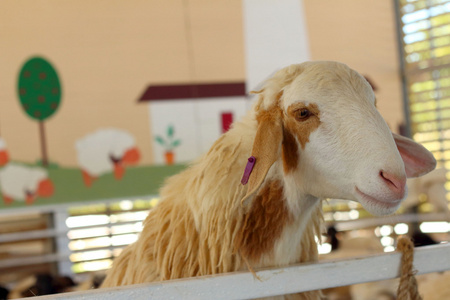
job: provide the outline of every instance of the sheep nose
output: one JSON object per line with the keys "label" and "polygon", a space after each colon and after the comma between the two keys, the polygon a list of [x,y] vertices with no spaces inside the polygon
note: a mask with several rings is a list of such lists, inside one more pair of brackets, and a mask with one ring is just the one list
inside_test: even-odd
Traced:
{"label": "sheep nose", "polygon": [[380,171],[379,175],[389,188],[399,199],[404,197],[405,192],[406,180],[406,176],[400,176],[400,177],[384,171]]}

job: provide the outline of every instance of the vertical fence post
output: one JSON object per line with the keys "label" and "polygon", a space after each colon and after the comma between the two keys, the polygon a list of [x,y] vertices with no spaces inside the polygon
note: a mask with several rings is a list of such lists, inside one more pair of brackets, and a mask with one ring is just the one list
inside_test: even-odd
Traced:
{"label": "vertical fence post", "polygon": [[[70,241],[67,235],[69,229],[66,224],[66,220],[68,217],[68,213],[66,208],[61,208],[63,209],[58,209],[54,211],[54,224],[56,232],[65,232],[65,234],[60,234],[55,237],[55,241],[56,249],[57,253],[70,253],[69,244]],[[71,267],[72,265],[68,256],[66,260],[60,260],[58,263],[58,271],[60,275],[72,275]]]}

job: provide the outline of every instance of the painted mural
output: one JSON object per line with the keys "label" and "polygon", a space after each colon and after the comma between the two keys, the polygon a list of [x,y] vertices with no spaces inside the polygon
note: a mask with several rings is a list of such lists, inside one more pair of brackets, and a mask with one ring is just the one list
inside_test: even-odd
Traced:
{"label": "painted mural", "polygon": [[105,174],[113,173],[116,180],[121,180],[125,173],[125,168],[129,166],[137,165],[140,158],[140,151],[136,148],[134,136],[123,130],[112,128],[100,129],[76,141],[77,156],[84,183],[89,188],[95,179]]}
{"label": "painted mural", "polygon": [[7,164],[9,160],[9,155],[7,150],[7,146],[6,143],[3,138],[0,137],[0,168]]}
{"label": "painted mural", "polygon": [[175,148],[179,146],[181,144],[181,140],[175,138],[175,131],[174,127],[171,123],[167,128],[167,133],[165,137],[158,135],[155,136],[155,140],[159,145],[163,147],[164,151],[164,156],[165,162],[168,166],[174,164],[175,158]]}
{"label": "painted mural", "polygon": [[33,57],[26,61],[19,72],[17,90],[20,103],[27,116],[38,122],[41,146],[42,156],[41,162],[43,166],[48,166],[48,160],[44,122],[53,115],[54,115],[60,105],[62,92],[58,74],[50,62],[41,57]]}
{"label": "painted mural", "polygon": [[9,205],[14,201],[25,201],[26,204],[30,205],[34,203],[37,198],[48,197],[52,196],[54,191],[54,186],[52,180],[48,177],[48,172],[45,168],[33,166],[29,166],[12,162],[11,162],[0,170],[0,187],[5,205]]}
{"label": "painted mural", "polygon": [[[158,0],[131,5],[119,2],[104,10],[102,5],[93,4],[88,7],[70,2],[55,6],[42,5],[41,0],[26,6],[14,1],[8,1],[9,13],[2,18],[2,25],[8,34],[1,41],[0,104],[0,209],[6,209],[111,199],[123,200],[157,195],[159,188],[167,177],[177,173],[208,150],[214,141],[246,113],[248,107],[244,81],[246,77],[242,9],[242,1],[222,1],[210,6]],[[9,18],[18,15],[24,18]]]}
{"label": "painted mural", "polygon": [[223,83],[207,83],[160,85],[149,85],[139,99],[139,103],[148,105],[151,129],[155,137],[153,148],[155,163],[160,164],[175,162],[187,162],[197,158],[208,150],[215,140],[229,129],[233,121],[238,120],[244,116],[249,108],[249,100],[246,95],[246,86],[244,82],[227,82]]}
{"label": "painted mural", "polygon": [[[17,90],[17,97],[23,112],[21,117],[38,123],[39,147],[30,147],[26,149],[35,159],[31,162],[17,160],[14,155],[17,148],[9,147],[7,141],[0,137],[0,208],[9,208],[36,205],[48,205],[52,204],[155,195],[165,178],[182,170],[188,162],[206,152],[215,140],[229,129],[233,121],[239,119],[246,113],[248,102],[245,97],[245,83],[218,83],[153,85],[149,85],[139,99],[128,99],[129,106],[147,106],[148,130],[147,142],[151,143],[154,149],[152,163],[142,163],[143,152],[140,148],[144,141],[137,140],[134,131],[143,129],[138,126],[130,126],[126,129],[106,124],[102,127],[87,124],[87,129],[84,135],[75,136],[71,142],[60,145],[67,149],[67,153],[74,153],[76,165],[65,163],[71,158],[61,161],[51,155],[47,144],[53,140],[53,136],[47,132],[45,125],[51,124],[55,117],[66,113],[72,103],[62,99],[62,80],[64,76],[64,70],[57,70],[57,64],[41,56],[34,56],[18,67]],[[83,123],[83,115],[78,115],[79,122],[68,123],[57,129],[63,131],[70,131]],[[120,108],[103,104],[109,110],[120,116]],[[82,112],[89,115],[89,108]]]}

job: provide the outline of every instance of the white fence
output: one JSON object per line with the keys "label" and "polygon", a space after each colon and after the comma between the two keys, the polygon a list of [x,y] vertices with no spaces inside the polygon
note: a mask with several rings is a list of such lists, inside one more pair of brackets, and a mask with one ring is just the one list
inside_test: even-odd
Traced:
{"label": "white fence", "polygon": [[[0,243],[16,242],[42,238],[54,238],[57,242],[59,246],[58,253],[45,254],[31,257],[4,260],[0,260],[0,273],[2,268],[15,267],[51,262],[59,263],[60,267],[62,265],[66,268],[59,267],[62,275],[71,274],[70,269],[71,263],[68,256],[72,253],[67,247],[68,241],[67,235],[68,229],[65,225],[65,220],[68,216],[67,211],[67,206],[52,206],[47,209],[55,215],[55,224],[56,228],[4,234],[0,234]],[[344,231],[384,225],[384,224],[409,223],[414,223],[440,221],[448,220],[448,214],[444,213],[432,213],[428,214],[414,214],[394,215],[385,217],[369,218],[359,220],[341,221],[334,224],[338,231]],[[87,226],[83,228],[93,228],[97,226]],[[19,211],[23,213],[24,209]],[[2,216],[2,212],[0,212],[0,217]]]}
{"label": "white fence", "polygon": [[[376,256],[353,258],[349,260],[329,261],[312,264],[304,264],[274,269],[261,270],[257,272],[260,281],[250,272],[240,272],[168,281],[115,288],[103,289],[38,297],[41,300],[59,299],[80,300],[88,300],[157,299],[247,299],[280,295],[327,288],[395,278],[399,276],[401,253],[392,252]],[[414,260],[414,269],[420,274],[450,270],[450,243],[419,248],[415,249]]]}

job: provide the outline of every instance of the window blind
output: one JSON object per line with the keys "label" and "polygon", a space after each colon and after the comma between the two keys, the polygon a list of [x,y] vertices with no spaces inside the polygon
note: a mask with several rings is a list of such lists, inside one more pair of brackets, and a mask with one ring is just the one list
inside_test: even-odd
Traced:
{"label": "window blind", "polygon": [[[397,0],[402,37],[403,55],[403,67],[409,112],[410,129],[413,139],[419,142],[432,152],[438,162],[438,168],[443,167],[450,170],[450,0]],[[450,182],[446,183],[446,189],[450,191]],[[447,200],[450,200],[450,194],[447,192]],[[446,177],[450,180],[450,176],[448,172]]]}
{"label": "window blind", "polygon": [[96,204],[77,207],[73,207],[69,209],[69,216],[66,220],[66,224],[68,229],[67,236],[69,240],[68,247],[71,253],[69,258],[72,263],[72,272],[76,274],[107,269],[111,266],[113,258],[118,256],[124,247],[136,241],[140,232],[142,231],[142,223],[147,216],[150,209],[155,206],[158,201],[157,197],[149,200],[134,200],[136,201],[124,200],[116,203],[102,204]]}

